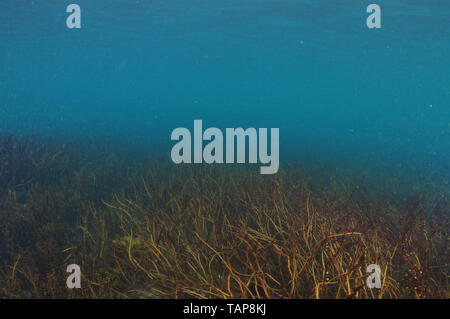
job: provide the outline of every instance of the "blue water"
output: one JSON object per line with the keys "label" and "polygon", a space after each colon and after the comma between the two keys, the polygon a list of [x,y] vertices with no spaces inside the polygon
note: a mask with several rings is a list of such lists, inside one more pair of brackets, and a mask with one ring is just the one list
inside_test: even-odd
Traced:
{"label": "blue water", "polygon": [[[332,160],[339,163],[350,162],[363,167],[385,164],[394,169],[407,166],[436,177],[436,182],[448,185],[450,156],[450,5],[448,0],[307,1],[229,0],[113,0],[74,0],[82,9],[82,29],[66,28],[66,1],[50,1],[0,0],[0,133],[6,132],[63,139],[94,140],[135,145],[142,149],[156,147],[163,155],[171,151],[170,131],[179,126],[191,128],[195,119],[202,119],[205,126],[226,127],[280,127],[280,161]],[[366,7],[374,1],[382,7],[382,29],[371,30],[366,27]]]}

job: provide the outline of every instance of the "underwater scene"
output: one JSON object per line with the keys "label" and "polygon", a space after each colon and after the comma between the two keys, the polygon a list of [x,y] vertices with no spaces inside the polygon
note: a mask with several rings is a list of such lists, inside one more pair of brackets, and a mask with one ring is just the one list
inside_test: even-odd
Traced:
{"label": "underwater scene", "polygon": [[449,277],[450,263],[450,0],[100,0],[94,1],[0,0],[0,298],[15,299],[348,299],[450,299]]}

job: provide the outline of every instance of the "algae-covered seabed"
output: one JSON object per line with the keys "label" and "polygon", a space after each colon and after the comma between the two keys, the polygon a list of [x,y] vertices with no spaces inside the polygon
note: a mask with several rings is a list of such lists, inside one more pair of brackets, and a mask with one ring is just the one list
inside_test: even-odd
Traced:
{"label": "algae-covered seabed", "polygon": [[[282,167],[277,175],[265,176],[246,166],[179,166],[155,160],[127,161],[119,154],[103,152],[101,145],[92,145],[98,156],[87,156],[89,147],[72,144],[47,144],[38,140],[4,135],[0,139],[0,298],[353,298],[449,298],[448,273],[449,255],[448,188],[430,187],[420,177],[387,175],[377,180],[365,178],[365,172],[348,169],[341,170],[294,164]],[[66,266],[73,263],[80,265],[82,272],[82,289],[66,289]],[[366,283],[366,266],[375,263],[381,267],[382,281],[380,289],[368,289]]]}

